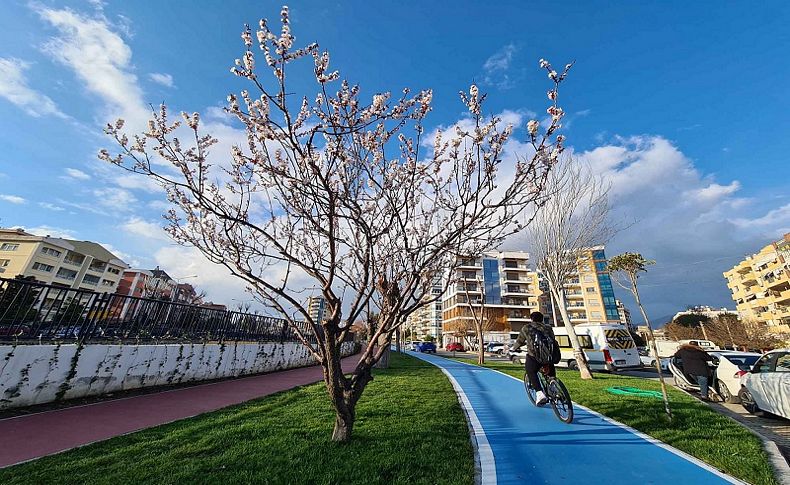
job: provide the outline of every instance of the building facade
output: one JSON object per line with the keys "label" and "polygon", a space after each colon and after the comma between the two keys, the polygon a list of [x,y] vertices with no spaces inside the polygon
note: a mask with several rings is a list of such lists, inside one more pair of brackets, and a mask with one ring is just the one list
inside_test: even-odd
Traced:
{"label": "building facade", "polygon": [[89,290],[104,293],[115,293],[122,276],[122,272],[129,266],[119,258],[98,243],[32,235],[21,229],[0,229],[0,277],[13,278],[18,275],[34,277],[38,282],[66,288]]}
{"label": "building facade", "polygon": [[754,321],[768,326],[770,330],[776,333],[790,333],[790,233],[786,233],[783,238],[764,247],[758,252],[747,257],[724,274],[737,309],[742,319]]}
{"label": "building facade", "polygon": [[307,307],[308,312],[312,320],[317,324],[323,322],[326,317],[326,301],[324,297],[318,296],[312,296],[308,298]]}
{"label": "building facade", "polygon": [[630,311],[620,299],[616,300],[616,304],[618,311],[620,323],[625,326],[630,330],[635,332],[637,330],[633,324]]}
{"label": "building facade", "polygon": [[489,252],[477,257],[459,258],[456,262],[456,268],[447,274],[448,282],[447,289],[442,296],[442,341],[445,346],[450,342],[463,340],[474,334],[475,322],[472,309],[479,315],[485,310],[484,338],[486,342],[509,342],[511,333],[520,331],[521,327],[527,322],[532,311],[542,310],[541,301],[542,292],[537,273],[529,269],[529,253],[522,251],[509,251],[505,252]]}
{"label": "building facade", "polygon": [[410,329],[413,336],[416,340],[422,340],[427,337],[433,337],[437,342],[442,342],[442,303],[443,281],[441,275],[432,280],[431,289],[430,293],[423,299],[424,305],[408,317],[405,328]]}
{"label": "building facade", "polygon": [[577,271],[564,286],[566,301],[566,310],[572,324],[595,323],[621,323],[621,317],[610,276],[608,272],[604,247],[603,245],[590,248],[582,252],[578,259]]}

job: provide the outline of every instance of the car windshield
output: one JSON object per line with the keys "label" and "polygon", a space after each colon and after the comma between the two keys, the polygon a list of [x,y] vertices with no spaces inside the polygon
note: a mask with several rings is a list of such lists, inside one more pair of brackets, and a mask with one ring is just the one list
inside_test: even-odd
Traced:
{"label": "car windshield", "polygon": [[759,355],[725,355],[722,356],[737,366],[742,370],[749,370],[756,362],[760,357]]}

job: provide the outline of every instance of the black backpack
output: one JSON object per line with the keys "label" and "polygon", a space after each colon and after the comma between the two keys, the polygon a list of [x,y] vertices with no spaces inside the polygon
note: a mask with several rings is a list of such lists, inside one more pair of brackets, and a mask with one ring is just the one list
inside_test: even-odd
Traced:
{"label": "black backpack", "polygon": [[561,359],[560,350],[557,341],[544,333],[539,331],[534,331],[532,334],[532,350],[531,354],[540,364],[557,364]]}

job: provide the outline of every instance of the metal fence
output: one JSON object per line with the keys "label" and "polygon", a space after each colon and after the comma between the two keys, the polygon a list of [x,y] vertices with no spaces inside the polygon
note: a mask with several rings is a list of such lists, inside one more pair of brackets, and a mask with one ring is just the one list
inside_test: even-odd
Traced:
{"label": "metal fence", "polygon": [[[283,319],[268,316],[215,309],[161,300],[120,295],[44,284],[28,280],[0,278],[0,342],[23,344],[48,342],[119,343],[251,341],[258,342],[298,342],[294,329]],[[304,323],[300,323],[308,336],[313,334]]]}

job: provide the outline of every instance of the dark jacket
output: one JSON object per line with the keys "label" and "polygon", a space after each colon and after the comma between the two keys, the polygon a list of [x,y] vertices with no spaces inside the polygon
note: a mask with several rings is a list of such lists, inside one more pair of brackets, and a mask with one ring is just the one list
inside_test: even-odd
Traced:
{"label": "dark jacket", "polygon": [[711,373],[707,362],[712,361],[712,357],[706,352],[698,347],[691,345],[682,345],[674,356],[681,359],[684,373],[696,376],[707,376]]}
{"label": "dark jacket", "polygon": [[551,325],[545,322],[536,322],[528,321],[522,328],[512,350],[515,351],[519,350],[526,342],[527,346],[526,351],[528,355],[535,357],[535,351],[532,347],[534,340],[534,335],[536,332],[540,332],[554,339],[554,334]]}

